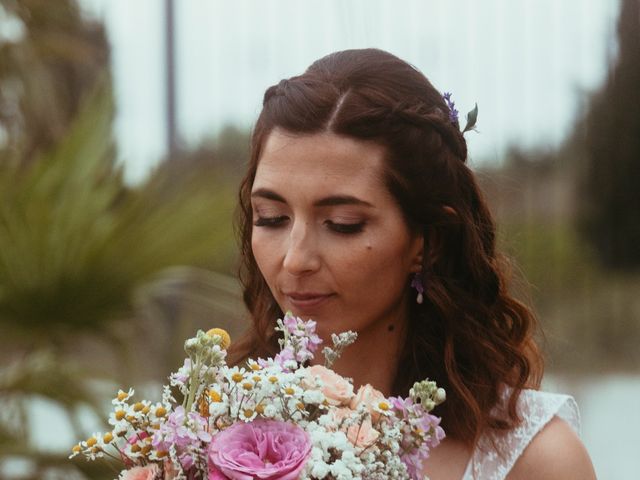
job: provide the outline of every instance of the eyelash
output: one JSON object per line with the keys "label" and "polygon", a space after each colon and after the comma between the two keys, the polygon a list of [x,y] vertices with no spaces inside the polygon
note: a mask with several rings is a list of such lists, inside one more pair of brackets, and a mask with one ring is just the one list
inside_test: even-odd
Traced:
{"label": "eyelash", "polygon": [[[323,223],[336,233],[348,235],[351,234],[356,234],[362,232],[366,223],[364,221],[357,223],[350,224],[344,223],[336,223],[328,220]],[[276,217],[259,217],[254,221],[254,226],[261,227],[276,228],[281,226],[289,218],[285,216],[278,216]]]}

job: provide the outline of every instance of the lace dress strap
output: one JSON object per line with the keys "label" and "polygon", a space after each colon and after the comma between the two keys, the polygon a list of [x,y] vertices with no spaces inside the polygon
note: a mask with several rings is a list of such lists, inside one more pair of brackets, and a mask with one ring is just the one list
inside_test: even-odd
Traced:
{"label": "lace dress strap", "polygon": [[564,420],[579,434],[580,422],[578,407],[572,396],[531,390],[523,390],[519,398],[517,408],[522,420],[521,424],[512,430],[495,438],[496,450],[491,442],[491,437],[487,435],[482,437],[474,451],[462,480],[504,480],[518,459],[534,437],[554,416],[558,416]]}

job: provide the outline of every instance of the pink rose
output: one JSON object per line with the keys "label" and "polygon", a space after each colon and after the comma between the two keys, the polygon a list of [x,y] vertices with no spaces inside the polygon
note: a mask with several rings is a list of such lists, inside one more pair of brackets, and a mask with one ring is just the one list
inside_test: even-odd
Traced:
{"label": "pink rose", "polygon": [[209,446],[209,480],[295,480],[304,466],[311,450],[311,442],[306,432],[299,427],[290,423],[271,420],[256,420],[249,423],[237,423],[215,435]]}
{"label": "pink rose", "polygon": [[154,480],[160,472],[159,467],[155,464],[151,464],[143,467],[135,467],[125,472],[121,480]]}
{"label": "pink rose", "polygon": [[386,400],[385,396],[379,391],[374,388],[371,385],[367,384],[360,387],[355,396],[351,399],[350,406],[351,409],[356,410],[360,405],[364,405],[366,409],[371,415],[374,422],[380,417],[380,413],[373,408],[379,404],[379,403]]}
{"label": "pink rose", "polygon": [[306,369],[306,380],[305,384],[313,388],[316,378],[319,378],[323,384],[321,390],[330,405],[335,406],[344,405],[348,405],[353,395],[353,385],[343,377],[337,374],[331,370],[321,365],[315,365]]}

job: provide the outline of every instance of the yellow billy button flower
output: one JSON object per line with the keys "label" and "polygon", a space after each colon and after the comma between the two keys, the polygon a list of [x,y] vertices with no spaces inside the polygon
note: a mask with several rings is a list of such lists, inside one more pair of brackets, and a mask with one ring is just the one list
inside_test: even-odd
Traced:
{"label": "yellow billy button flower", "polygon": [[231,343],[231,339],[229,334],[223,329],[219,328],[213,328],[209,330],[208,329],[207,334],[211,336],[216,335],[220,335],[221,339],[220,347],[225,350],[229,347]]}
{"label": "yellow billy button flower", "polygon": [[110,443],[113,439],[114,438],[112,433],[110,432],[108,432],[104,434],[103,438],[103,442],[106,443]]}
{"label": "yellow billy button flower", "polygon": [[221,402],[222,399],[221,394],[214,390],[209,390],[208,395],[211,401],[216,403]]}

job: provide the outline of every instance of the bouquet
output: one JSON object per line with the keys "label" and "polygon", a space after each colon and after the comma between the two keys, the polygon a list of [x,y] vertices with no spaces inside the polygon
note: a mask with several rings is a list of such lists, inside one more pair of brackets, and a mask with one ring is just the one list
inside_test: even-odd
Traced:
{"label": "bouquet", "polygon": [[81,455],[91,460],[113,456],[124,464],[118,480],[218,480],[375,479],[422,479],[423,462],[445,435],[438,418],[429,412],[445,399],[445,391],[429,380],[415,383],[408,398],[386,397],[368,384],[355,391],[351,380],[332,371],[331,367],[344,348],[355,341],[357,335],[351,331],[332,335],[332,346],[323,347],[324,365],[307,366],[322,342],[315,332],[315,322],[302,320],[288,313],[277,324],[276,330],[282,334],[279,353],[272,358],[249,359],[244,366],[228,366],[224,359],[231,340],[225,330],[198,331],[196,336],[185,342],[186,358],[182,367],[169,376],[169,384],[164,385],[161,401],[134,400],[134,390],[118,391],[109,420],[112,430],[96,433],[73,447],[70,458]]}

